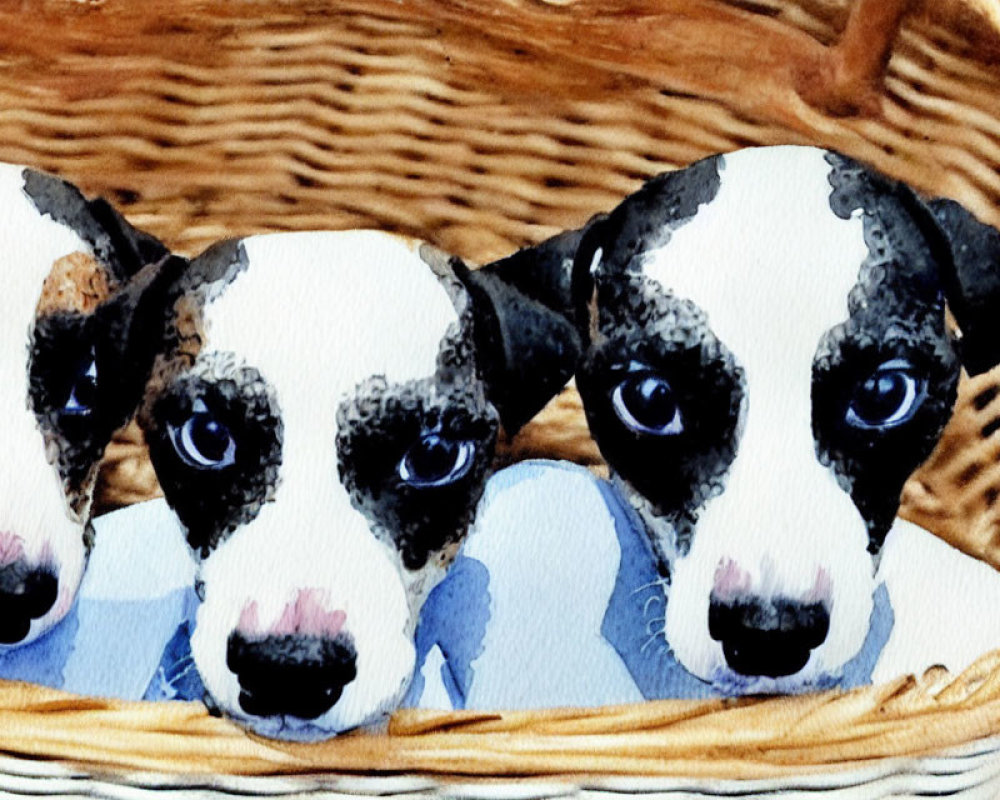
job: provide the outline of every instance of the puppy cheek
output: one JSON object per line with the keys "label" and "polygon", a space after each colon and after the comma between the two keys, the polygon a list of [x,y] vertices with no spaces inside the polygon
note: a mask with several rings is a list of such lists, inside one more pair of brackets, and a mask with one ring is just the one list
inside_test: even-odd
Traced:
{"label": "puppy cheek", "polygon": [[[56,598],[51,608],[42,616],[32,621],[29,634],[20,644],[26,644],[40,637],[60,623],[74,606],[87,565],[88,549],[84,541],[85,527],[61,505],[57,506],[50,498],[45,512],[37,523],[34,536],[25,541],[24,555],[29,564],[52,571],[58,581]],[[25,525],[22,529],[35,527]]]}
{"label": "puppy cheek", "polygon": [[319,721],[319,725],[331,735],[361,726],[376,724],[395,710],[411,681],[415,665],[415,651],[411,635],[405,630],[411,627],[409,620],[383,620],[354,635],[354,640],[357,650],[357,677],[345,687],[336,705]]}
{"label": "puppy cheek", "polygon": [[699,551],[699,538],[696,534],[689,555],[674,561],[668,593],[665,626],[665,635],[672,652],[684,668],[702,680],[711,680],[718,669],[726,666],[721,644],[710,637],[708,627],[710,599],[714,577],[714,570],[701,567],[703,563]]}
{"label": "puppy cheek", "polygon": [[346,630],[351,637],[356,653],[356,678],[346,685],[340,698],[333,708],[316,722],[331,734],[377,722],[395,709],[411,680],[415,664],[414,631],[422,600],[414,599],[412,587],[407,585],[403,572],[394,562],[389,548],[369,535],[365,556],[358,561],[354,571],[368,575],[367,580],[349,581],[347,575],[330,587],[330,596],[336,606],[347,610]]}
{"label": "puppy cheek", "polygon": [[63,549],[62,553],[58,560],[59,588],[56,602],[49,614],[53,617],[52,624],[62,619],[72,607],[78,594],[86,567],[88,554],[86,547],[80,535],[80,531],[76,529],[70,546]]}
{"label": "puppy cheek", "polygon": [[809,666],[818,673],[838,675],[846,664],[859,653],[868,634],[874,605],[874,594],[876,587],[873,561],[862,543],[867,541],[867,532],[859,521],[861,529],[838,553],[836,559],[831,566],[832,597],[830,607],[830,628],[826,640],[814,653]]}
{"label": "puppy cheek", "polygon": [[224,604],[215,602],[211,592],[207,591],[205,601],[199,606],[191,639],[191,650],[196,668],[208,693],[219,708],[228,715],[241,716],[242,712],[239,706],[239,686],[237,678],[229,669],[226,662],[229,636],[238,622],[238,614],[227,613]]}

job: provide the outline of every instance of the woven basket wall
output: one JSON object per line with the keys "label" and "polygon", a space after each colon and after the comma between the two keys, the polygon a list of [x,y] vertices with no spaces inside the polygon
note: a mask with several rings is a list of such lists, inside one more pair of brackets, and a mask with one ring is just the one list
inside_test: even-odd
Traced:
{"label": "woven basket wall", "polygon": [[[202,0],[44,0],[0,5],[0,159],[46,168],[115,201],[132,221],[189,255],[220,237],[283,229],[377,227],[417,235],[477,263],[496,257],[609,209],[648,176],[712,153],[755,144],[810,143],[839,148],[929,193],[956,197],[987,221],[1000,226],[1000,7],[992,0],[909,3],[883,76],[828,92],[830,48],[849,24],[849,0],[391,0],[206,2]],[[1000,773],[991,736],[1000,734],[1000,661],[990,656],[963,677],[935,674],[868,690],[765,702],[661,703],[601,712],[556,712],[493,717],[398,715],[388,737],[350,736],[320,747],[279,747],[255,741],[195,706],[152,707],[81,700],[17,685],[0,687],[0,736],[4,752],[57,762],[44,769],[22,760],[0,763],[0,773],[19,777],[27,791],[99,792],[91,773],[106,769],[134,791],[175,786],[122,770],[246,774],[383,771],[436,776],[557,776],[601,790],[729,791],[719,778],[753,778],[759,794],[829,769],[841,786],[867,786],[865,797],[901,796],[914,789],[899,775],[922,776],[923,786],[957,787],[940,776],[961,774],[973,796]],[[957,413],[935,454],[905,489],[902,514],[1000,568],[1000,374],[964,382]],[[569,389],[505,449],[505,458],[553,455],[600,466],[574,393]],[[105,509],[149,497],[158,490],[135,431],[128,431],[110,448],[98,500]],[[312,783],[266,784],[270,792],[353,792],[358,786],[311,777]],[[387,793],[427,790],[428,784],[400,779],[363,790]],[[946,768],[928,755],[954,747]],[[266,791],[260,784],[234,784],[236,792]],[[636,776],[676,776],[644,785]]]}

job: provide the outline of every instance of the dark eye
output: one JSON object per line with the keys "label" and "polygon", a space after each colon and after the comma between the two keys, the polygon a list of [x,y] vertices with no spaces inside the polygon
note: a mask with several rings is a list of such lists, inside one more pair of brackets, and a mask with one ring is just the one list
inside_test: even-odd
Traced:
{"label": "dark eye", "polygon": [[216,470],[232,465],[235,461],[236,444],[228,428],[213,415],[202,400],[197,400],[193,408],[193,413],[180,426],[168,425],[168,432],[170,440],[179,457],[188,465],[197,469]]}
{"label": "dark eye", "polygon": [[911,364],[902,358],[883,363],[866,379],[857,386],[846,414],[846,421],[854,427],[867,430],[885,429],[901,425],[913,417],[925,397],[925,380],[916,374]]}
{"label": "dark eye", "polygon": [[630,374],[614,388],[611,399],[614,410],[621,421],[630,429],[638,433],[659,436],[670,436],[680,434],[684,429],[682,416],[673,390],[667,380],[661,376],[647,371]]}
{"label": "dark eye", "polygon": [[451,439],[439,433],[433,432],[425,434],[409,449],[400,462],[398,468],[399,477],[409,485],[419,488],[437,487],[450,484],[458,480],[466,474],[472,465],[475,452],[475,445],[472,441]]}
{"label": "dark eye", "polygon": [[97,385],[97,369],[95,357],[92,353],[90,358],[81,365],[82,369],[70,389],[69,395],[61,410],[65,414],[76,416],[90,415],[96,401]]}

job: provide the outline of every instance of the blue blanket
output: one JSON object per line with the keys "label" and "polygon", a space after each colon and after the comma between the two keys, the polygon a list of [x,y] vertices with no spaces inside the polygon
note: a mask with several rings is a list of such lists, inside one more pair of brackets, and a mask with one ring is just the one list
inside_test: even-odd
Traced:
{"label": "blue blanket", "polygon": [[195,566],[174,516],[162,499],[127,507],[95,520],[95,543],[76,601],[67,616],[45,635],[27,645],[0,648],[0,678],[33,682],[85,695],[141,700],[156,676],[166,648],[197,607],[193,588]]}
{"label": "blue blanket", "polygon": [[[520,463],[493,476],[487,487],[472,531],[447,578],[433,590],[423,608],[416,636],[418,668],[404,704],[429,708],[516,708],[564,705],[605,705],[646,699],[715,697],[714,688],[687,672],[674,657],[661,633],[665,607],[662,577],[638,515],[608,482],[596,479],[586,469],[566,463],[537,461]],[[830,684],[846,687],[869,683],[874,665],[892,629],[893,617],[885,586],[878,586],[868,636],[861,651]]]}

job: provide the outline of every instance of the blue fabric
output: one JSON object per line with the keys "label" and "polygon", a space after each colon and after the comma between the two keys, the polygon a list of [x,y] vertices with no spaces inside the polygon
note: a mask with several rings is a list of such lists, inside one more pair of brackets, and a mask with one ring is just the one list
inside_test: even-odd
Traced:
{"label": "blue fabric", "polygon": [[[426,683],[423,671],[427,656],[436,644],[445,657],[440,676],[454,709],[465,709],[468,692],[474,678],[473,662],[483,651],[483,641],[490,615],[489,570],[483,563],[460,553],[452,565],[445,579],[431,591],[421,611],[415,635],[416,664],[414,678],[402,703],[403,707],[419,705]],[[490,478],[481,504],[488,503],[491,496],[508,489],[523,481],[535,479],[542,471],[553,468],[546,462],[527,461],[502,470]],[[573,469],[580,469],[574,465],[565,465]]]}
{"label": "blue fabric", "polygon": [[10,646],[0,649],[0,678],[30,682],[58,688],[65,688],[65,668],[74,651],[76,638],[80,627],[78,601],[63,620],[44,635],[29,644],[21,646]]}
{"label": "blue fabric", "polygon": [[81,694],[134,700],[143,698],[162,664],[165,649],[198,607],[192,586],[195,566],[175,518],[162,499],[134,505],[94,520],[96,542],[73,606],[67,615],[50,630],[30,644],[0,647],[0,678],[32,682]]}
{"label": "blue fabric", "polygon": [[599,481],[599,487],[612,514],[621,549],[621,561],[615,586],[602,626],[602,633],[620,655],[645,699],[684,698],[705,698],[717,696],[712,688],[685,670],[672,654],[662,634],[665,622],[666,604],[663,584],[665,580],[658,570],[653,552],[641,521],[635,511],[607,481]]}
{"label": "blue fabric", "polygon": [[126,601],[79,598],[67,616],[52,629],[35,641],[23,646],[6,647],[0,653],[0,678],[36,683],[84,695],[130,699],[142,699],[159,669],[163,658],[164,644],[176,636],[177,620],[184,618],[190,590],[176,590],[165,596],[148,600]]}
{"label": "blue fabric", "polygon": [[458,555],[447,577],[430,594],[422,610],[415,638],[417,661],[416,672],[404,705],[415,705],[422,695],[425,682],[422,670],[428,653],[437,644],[446,659],[441,668],[441,677],[454,709],[466,708],[466,698],[474,677],[473,661],[483,652],[483,641],[490,615],[489,604],[489,571],[479,560]]}
{"label": "blue fabric", "polygon": [[183,622],[178,626],[163,652],[161,660],[142,699],[153,701],[200,701],[204,699],[205,689],[194,662],[190,644],[190,640],[194,627],[195,615],[199,601],[193,590],[186,596],[187,604]]}
{"label": "blue fabric", "polygon": [[[620,563],[614,588],[599,631],[622,660],[642,696],[647,699],[686,698],[694,699],[720,697],[720,691],[690,673],[676,660],[662,633],[665,622],[665,580],[659,571],[648,537],[637,513],[610,483],[593,478],[611,515],[620,548]],[[418,705],[426,683],[422,672],[428,653],[438,645],[444,658],[440,677],[454,708],[465,708],[469,689],[475,679],[475,660],[482,655],[490,616],[490,570],[483,562],[460,554],[448,576],[431,592],[423,609],[416,634],[417,670],[404,705]],[[869,683],[873,669],[893,627],[893,613],[885,585],[877,586],[869,630],[861,651],[844,668],[841,675],[820,680],[814,688],[851,687]],[[558,463],[526,462],[499,472],[490,482],[483,502],[523,481],[535,479],[544,470],[559,469],[580,472],[580,467]],[[567,554],[567,569],[572,569],[572,558]]]}
{"label": "blue fabric", "polygon": [[[186,590],[178,589],[165,596],[143,601],[83,600],[78,604],[80,626],[73,655],[64,668],[64,689],[81,694],[109,697],[142,698],[158,665],[165,642],[170,638],[184,612]],[[109,647],[108,642],[125,641],[128,647]]]}
{"label": "blue fabric", "polygon": [[887,588],[883,582],[877,587],[873,596],[874,604],[870,619],[869,632],[859,653],[845,665],[842,678],[838,685],[843,688],[847,688],[870,684],[875,667],[892,631],[894,623],[894,615]]}

